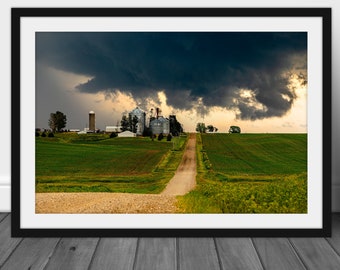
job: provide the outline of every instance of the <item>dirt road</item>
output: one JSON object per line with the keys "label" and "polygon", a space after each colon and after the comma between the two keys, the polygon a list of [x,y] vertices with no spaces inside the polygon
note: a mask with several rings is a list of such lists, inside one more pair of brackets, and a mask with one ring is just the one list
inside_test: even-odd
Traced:
{"label": "dirt road", "polygon": [[186,146],[183,156],[182,160],[173,178],[169,182],[166,188],[161,194],[166,195],[184,195],[194,188],[196,184],[196,134],[190,134],[190,137]]}
{"label": "dirt road", "polygon": [[184,195],[194,188],[196,183],[196,134],[190,134],[190,136],[184,152],[182,160],[174,176],[169,182],[167,186],[161,194],[139,194],[117,193],[36,193],[36,213],[176,213],[176,208],[175,204],[177,195]]}

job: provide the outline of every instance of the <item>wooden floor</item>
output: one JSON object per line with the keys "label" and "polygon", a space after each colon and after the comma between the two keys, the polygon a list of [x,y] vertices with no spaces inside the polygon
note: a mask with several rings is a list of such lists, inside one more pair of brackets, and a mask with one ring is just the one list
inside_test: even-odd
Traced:
{"label": "wooden floor", "polygon": [[22,238],[10,238],[10,231],[11,215],[7,213],[0,213],[0,269],[20,270],[31,269],[93,269],[97,270],[108,269],[143,269],[150,270],[155,269],[159,270],[176,269],[184,270],[245,269],[287,269],[291,270],[308,269],[323,270],[330,269],[335,270],[340,268],[340,214],[333,214],[333,231],[332,238]]}

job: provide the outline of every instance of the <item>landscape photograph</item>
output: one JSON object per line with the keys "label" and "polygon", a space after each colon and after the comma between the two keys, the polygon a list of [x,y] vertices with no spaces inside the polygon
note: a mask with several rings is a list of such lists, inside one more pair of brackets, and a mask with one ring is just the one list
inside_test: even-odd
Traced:
{"label": "landscape photograph", "polygon": [[308,136],[307,101],[308,93],[307,32],[216,31],[136,32],[38,32],[35,36],[35,212],[39,214],[300,214],[308,214]]}

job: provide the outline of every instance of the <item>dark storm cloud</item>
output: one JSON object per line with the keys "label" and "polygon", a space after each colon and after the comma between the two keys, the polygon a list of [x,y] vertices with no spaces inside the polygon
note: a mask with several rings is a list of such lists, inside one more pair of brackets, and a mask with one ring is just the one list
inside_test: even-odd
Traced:
{"label": "dark storm cloud", "polygon": [[[307,33],[269,33],[265,32],[241,33],[232,32],[186,33],[182,32],[172,33],[124,33],[36,33],[36,56],[38,61],[58,69],[78,74],[87,75],[93,79],[76,87],[81,92],[93,93],[119,90],[131,94],[134,98],[142,100],[147,97],[154,96],[157,91],[163,90],[167,97],[167,104],[179,109],[189,109],[194,108],[199,100],[205,108],[216,106],[238,110],[238,117],[244,119],[256,119],[283,115],[289,110],[295,98],[294,93],[288,87],[288,76],[282,77],[283,73],[299,68],[299,72],[306,73]],[[240,89],[251,89],[253,94],[251,98],[240,94]]]}

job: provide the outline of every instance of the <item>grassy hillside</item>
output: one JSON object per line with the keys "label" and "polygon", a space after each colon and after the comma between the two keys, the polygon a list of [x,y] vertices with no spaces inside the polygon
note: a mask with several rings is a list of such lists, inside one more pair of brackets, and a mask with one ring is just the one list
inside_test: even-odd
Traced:
{"label": "grassy hillside", "polygon": [[202,134],[198,134],[198,141],[197,150],[199,165],[197,181],[198,185],[196,189],[182,198],[179,204],[183,212],[206,213],[305,213],[307,209],[307,134]]}
{"label": "grassy hillside", "polygon": [[203,134],[202,138],[203,148],[202,150],[207,152],[210,161],[215,171],[226,174],[226,176],[259,175],[290,174],[306,172],[307,168],[307,138],[306,134]]}
{"label": "grassy hillside", "polygon": [[185,138],[181,138],[181,142],[175,147],[177,151],[173,151],[173,142],[159,141],[152,141],[148,138],[111,138],[107,135],[88,134],[84,135],[66,133],[64,134],[58,134],[53,138],[46,138],[38,137],[36,140],[36,192],[64,192],[85,191],[90,192],[101,191],[124,192],[147,193],[156,193],[161,191],[172,176],[179,163],[181,156]]}

